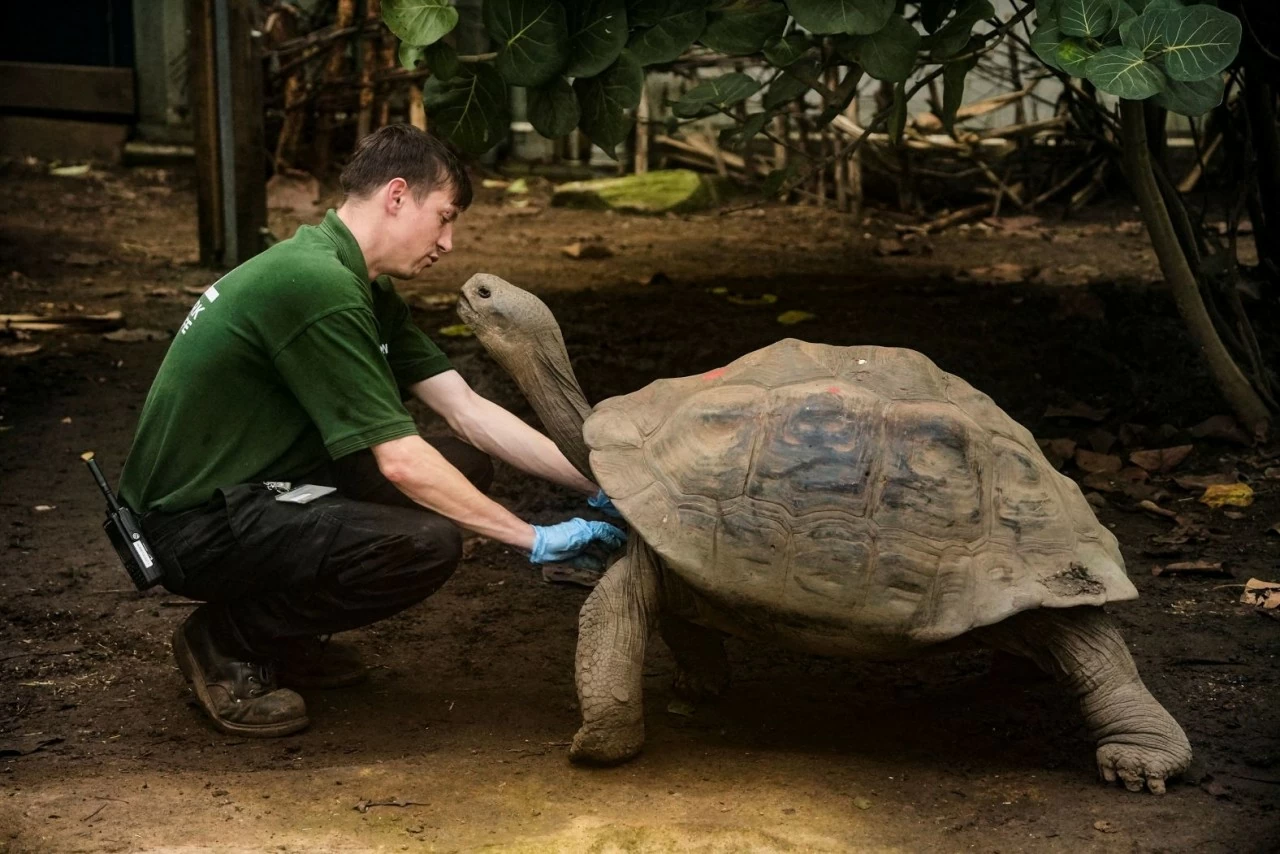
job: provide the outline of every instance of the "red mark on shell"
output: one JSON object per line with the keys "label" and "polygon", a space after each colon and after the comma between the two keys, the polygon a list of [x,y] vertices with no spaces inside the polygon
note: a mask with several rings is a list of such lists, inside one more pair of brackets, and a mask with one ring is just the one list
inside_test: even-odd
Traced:
{"label": "red mark on shell", "polygon": [[702,375],[702,379],[705,381],[715,380],[723,376],[726,372],[726,368],[721,367],[707,372]]}
{"label": "red mark on shell", "polygon": [[833,385],[833,386],[828,387],[827,392],[833,394],[839,394],[840,392],[839,387]]}

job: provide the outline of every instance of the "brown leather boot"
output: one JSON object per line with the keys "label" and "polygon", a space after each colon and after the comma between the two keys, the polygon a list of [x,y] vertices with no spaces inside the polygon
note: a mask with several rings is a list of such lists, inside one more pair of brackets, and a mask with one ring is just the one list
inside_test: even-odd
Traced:
{"label": "brown leather boot", "polygon": [[275,657],[279,684],[298,689],[327,689],[348,687],[366,681],[368,672],[355,646],[327,637],[323,638],[312,637],[283,639],[277,642]]}
{"label": "brown leather boot", "polygon": [[303,730],[309,724],[304,699],[292,690],[279,687],[271,664],[238,660],[222,651],[210,630],[206,608],[200,607],[175,629],[172,644],[176,661],[185,678],[191,685],[200,705],[217,729],[233,735],[264,738],[284,736]]}

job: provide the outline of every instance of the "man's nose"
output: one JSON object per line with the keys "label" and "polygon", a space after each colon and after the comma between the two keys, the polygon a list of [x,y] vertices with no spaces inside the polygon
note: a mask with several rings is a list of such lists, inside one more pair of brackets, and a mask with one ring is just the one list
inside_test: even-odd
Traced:
{"label": "man's nose", "polygon": [[452,249],[452,225],[450,222],[442,231],[437,241],[437,245],[441,252],[450,252]]}

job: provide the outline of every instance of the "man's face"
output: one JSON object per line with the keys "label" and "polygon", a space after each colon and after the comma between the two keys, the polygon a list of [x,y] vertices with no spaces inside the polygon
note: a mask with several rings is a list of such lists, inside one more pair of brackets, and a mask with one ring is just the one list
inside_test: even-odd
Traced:
{"label": "man's face", "polygon": [[436,262],[442,254],[452,250],[453,225],[459,213],[452,200],[454,191],[448,187],[433,189],[420,202],[406,186],[401,193],[393,193],[389,227],[392,231],[391,251],[384,272],[398,278],[413,278]]}

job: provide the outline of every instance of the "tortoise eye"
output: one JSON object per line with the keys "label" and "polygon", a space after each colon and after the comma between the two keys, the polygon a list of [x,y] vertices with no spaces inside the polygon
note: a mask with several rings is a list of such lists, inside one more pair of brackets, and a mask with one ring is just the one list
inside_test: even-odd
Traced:
{"label": "tortoise eye", "polygon": [[479,297],[486,299],[491,296],[491,292],[489,288],[485,286],[482,286],[477,289],[477,293]]}

